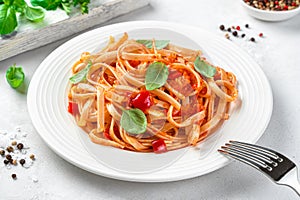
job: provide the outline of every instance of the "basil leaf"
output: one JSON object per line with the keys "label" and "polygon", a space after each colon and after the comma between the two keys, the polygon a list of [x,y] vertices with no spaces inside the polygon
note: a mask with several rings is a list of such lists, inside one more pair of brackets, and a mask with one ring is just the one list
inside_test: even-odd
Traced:
{"label": "basil leaf", "polygon": [[85,0],[85,2],[82,2],[81,5],[81,13],[84,14],[88,14],[89,9],[88,6],[89,2],[90,4],[90,0]]}
{"label": "basil leaf", "polygon": [[212,66],[205,62],[198,56],[194,62],[195,67],[196,71],[197,71],[202,75],[208,78],[212,78],[215,74],[216,72],[216,68]]}
{"label": "basil leaf", "polygon": [[145,85],[147,90],[153,90],[159,88],[165,84],[167,80],[169,73],[168,69],[164,63],[160,62],[155,62],[151,64],[150,64],[146,72],[145,81]]}
{"label": "basil leaf", "polygon": [[27,5],[25,1],[23,0],[14,0],[13,4],[16,11],[22,13],[23,13]]}
{"label": "basil leaf", "polygon": [[136,108],[132,109],[123,111],[121,118],[120,124],[123,129],[129,133],[136,134],[140,134],[145,132],[146,131],[147,123],[147,119],[144,113],[140,109]]}
{"label": "basil leaf", "polygon": [[90,60],[86,67],[77,73],[75,74],[69,79],[71,83],[75,84],[80,82],[85,79],[88,72],[92,65],[92,63]]}
{"label": "basil leaf", "polygon": [[0,33],[1,35],[8,34],[14,31],[18,24],[16,15],[16,11],[14,10],[12,6],[9,6],[5,4],[1,4],[0,7]]}
{"label": "basil leaf", "polygon": [[[169,44],[170,40],[155,40],[155,45],[157,49],[162,49],[164,48]],[[151,49],[153,46],[153,41],[151,40],[137,40],[135,41],[144,45],[148,48]]]}
{"label": "basil leaf", "polygon": [[23,67],[16,67],[15,63],[14,65],[8,68],[6,72],[6,77],[7,81],[11,87],[15,89],[21,86],[21,85],[24,81],[25,76],[23,71],[22,68]]}
{"label": "basil leaf", "polygon": [[28,6],[26,6],[24,14],[25,14],[25,16],[28,20],[36,22],[42,20],[45,16],[44,10],[42,8],[36,7],[35,8]]}
{"label": "basil leaf", "polygon": [[69,2],[62,2],[61,5],[62,9],[69,15],[71,11],[71,6]]}
{"label": "basil leaf", "polygon": [[40,6],[47,10],[56,10],[61,3],[61,0],[32,0],[30,1],[33,6]]}
{"label": "basil leaf", "polygon": [[4,4],[9,5],[9,6],[13,4],[14,0],[3,0]]}

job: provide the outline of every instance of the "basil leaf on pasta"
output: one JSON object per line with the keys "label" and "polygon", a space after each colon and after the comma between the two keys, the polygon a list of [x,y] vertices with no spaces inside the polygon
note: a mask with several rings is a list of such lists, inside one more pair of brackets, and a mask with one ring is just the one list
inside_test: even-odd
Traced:
{"label": "basil leaf on pasta", "polygon": [[147,123],[147,119],[144,113],[140,109],[136,108],[128,110],[123,110],[120,123],[122,128],[129,133],[136,134],[140,134],[145,132],[146,131]]}
{"label": "basil leaf on pasta", "polygon": [[147,90],[153,90],[159,88],[165,84],[167,80],[169,73],[167,66],[164,63],[160,62],[154,62],[148,66],[148,68],[146,72],[145,81],[145,85]]}

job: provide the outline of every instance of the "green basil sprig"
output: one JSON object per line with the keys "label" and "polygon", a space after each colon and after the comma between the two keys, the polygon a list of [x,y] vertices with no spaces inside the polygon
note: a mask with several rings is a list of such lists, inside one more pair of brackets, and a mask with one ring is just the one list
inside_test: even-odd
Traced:
{"label": "green basil sprig", "polygon": [[28,5],[25,1],[26,0],[3,0],[3,2],[0,6],[0,34],[3,35],[8,34],[14,31],[18,25],[17,14],[18,13],[25,16],[28,20],[35,22],[43,19],[45,15],[43,9],[39,7],[32,7]]}
{"label": "green basil sprig", "polygon": [[86,67],[77,73],[75,74],[69,79],[71,83],[76,84],[84,80],[85,80],[86,76],[92,65],[92,63],[90,60]]}
{"label": "green basil sprig", "polygon": [[90,0],[31,0],[31,4],[34,6],[40,6],[47,10],[57,10],[55,9],[59,8],[63,9],[69,15],[72,9],[72,6],[75,7],[78,5],[80,6],[81,12],[83,14],[88,13],[88,5],[90,2]]}
{"label": "green basil sprig", "polygon": [[[170,42],[170,40],[155,40],[155,45],[157,49],[162,49],[166,47]],[[153,41],[151,40],[137,40],[135,41],[144,45],[148,48],[150,49],[153,48]]]}
{"label": "green basil sprig", "polygon": [[24,81],[25,77],[25,75],[23,71],[22,67],[17,67],[15,63],[14,65],[9,67],[6,72],[6,79],[10,86],[15,89],[21,86]]}
{"label": "green basil sprig", "polygon": [[121,118],[120,124],[123,129],[129,133],[134,134],[140,134],[145,132],[147,127],[147,119],[145,115],[141,110],[137,108],[132,108],[134,109],[124,110],[123,111]]}
{"label": "green basil sprig", "polygon": [[195,67],[196,71],[197,71],[202,75],[208,78],[212,78],[215,74],[216,72],[216,68],[212,66],[205,62],[198,56],[194,62]]}
{"label": "green basil sprig", "polygon": [[148,68],[146,72],[145,81],[145,85],[147,90],[153,90],[162,87],[166,82],[168,78],[169,72],[167,67],[164,63],[160,62],[154,62],[148,66]]}
{"label": "green basil sprig", "polygon": [[90,0],[31,0],[31,5],[27,4],[25,0],[0,0],[0,35],[10,34],[17,28],[18,24],[18,20],[17,18],[19,12],[20,16],[25,16],[25,18],[33,22],[35,22],[43,20],[45,16],[44,9],[49,10],[55,10],[59,8],[63,9],[69,15],[73,7],[80,6],[82,14],[88,13],[88,5],[90,2]]}

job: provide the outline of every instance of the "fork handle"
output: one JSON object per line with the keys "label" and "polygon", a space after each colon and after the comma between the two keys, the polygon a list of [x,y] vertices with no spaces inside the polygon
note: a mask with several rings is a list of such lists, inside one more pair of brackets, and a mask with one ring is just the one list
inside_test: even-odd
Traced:
{"label": "fork handle", "polygon": [[279,184],[288,186],[292,188],[298,195],[299,197],[300,195],[300,184],[298,179],[298,175],[297,168],[295,167],[283,177],[277,182]]}

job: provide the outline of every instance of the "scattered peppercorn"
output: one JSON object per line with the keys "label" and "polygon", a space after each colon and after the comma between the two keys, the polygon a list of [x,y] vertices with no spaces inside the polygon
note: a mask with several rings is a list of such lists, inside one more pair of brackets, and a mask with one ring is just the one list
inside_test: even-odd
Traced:
{"label": "scattered peppercorn", "polygon": [[5,165],[9,164],[9,161],[7,160],[5,160],[3,161]]}
{"label": "scattered peppercorn", "polygon": [[7,154],[6,157],[7,160],[11,160],[12,158],[13,157],[9,154]]}
{"label": "scattered peppercorn", "polygon": [[16,174],[13,174],[11,175],[13,179],[16,179],[17,178]]}
{"label": "scattered peppercorn", "polygon": [[9,146],[5,149],[9,152],[13,152],[14,150],[15,149],[11,146]]}
{"label": "scattered peppercorn", "polygon": [[5,155],[5,151],[4,150],[0,150],[0,155],[3,156]]}
{"label": "scattered peppercorn", "polygon": [[23,149],[24,145],[22,143],[18,143],[17,146],[18,149],[21,150]]}
{"label": "scattered peppercorn", "polygon": [[220,31],[221,29],[222,31],[226,28],[225,27],[224,25],[220,25],[219,29],[220,27]]}
{"label": "scattered peppercorn", "polygon": [[242,34],[241,36],[243,39],[246,35],[247,34]]}
{"label": "scattered peppercorn", "polygon": [[255,42],[255,38],[251,37],[250,40],[251,42]]}
{"label": "scattered peppercorn", "polygon": [[230,27],[226,30],[229,32],[231,32],[231,28]]}
{"label": "scattered peppercorn", "polygon": [[237,31],[235,31],[231,34],[233,34],[233,36],[237,37],[238,35]]}
{"label": "scattered peppercorn", "polygon": [[35,160],[35,156],[36,155],[32,154],[30,155],[30,159]]}
{"label": "scattered peppercorn", "polygon": [[248,28],[249,28],[249,24],[245,24],[245,27]]}
{"label": "scattered peppercorn", "polygon": [[236,30],[240,31],[241,29],[239,25],[238,27],[237,25]]}
{"label": "scattered peppercorn", "polygon": [[20,159],[20,161],[19,161],[22,166],[24,165],[26,161],[24,160],[26,159]]}
{"label": "scattered peppercorn", "polygon": [[263,33],[259,33],[259,37],[263,37]]}
{"label": "scattered peppercorn", "polygon": [[17,165],[17,160],[13,160],[12,164],[15,165]]}
{"label": "scattered peppercorn", "polygon": [[16,141],[12,141],[11,145],[12,144],[14,146],[18,143]]}
{"label": "scattered peppercorn", "polygon": [[230,39],[230,37],[228,33],[226,33],[225,36],[225,38]]}

